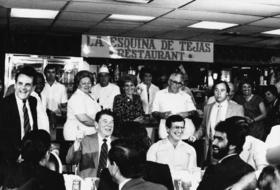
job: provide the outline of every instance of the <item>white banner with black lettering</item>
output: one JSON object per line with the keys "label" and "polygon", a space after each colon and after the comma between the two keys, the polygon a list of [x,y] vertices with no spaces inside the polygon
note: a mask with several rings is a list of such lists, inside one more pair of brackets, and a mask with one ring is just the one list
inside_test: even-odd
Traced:
{"label": "white banner with black lettering", "polygon": [[172,61],[179,61],[202,62],[213,62],[214,46],[213,42],[186,41],[182,40],[152,39],[148,38],[117,37],[113,36],[102,36],[82,35],[81,54],[82,57],[95,57],[129,59],[159,60]]}

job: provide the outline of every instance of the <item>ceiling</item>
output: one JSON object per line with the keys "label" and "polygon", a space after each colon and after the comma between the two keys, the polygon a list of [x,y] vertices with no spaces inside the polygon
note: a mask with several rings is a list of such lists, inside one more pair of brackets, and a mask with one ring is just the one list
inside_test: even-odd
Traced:
{"label": "ceiling", "polygon": [[[12,32],[35,33],[45,33],[67,35],[76,35],[85,34],[136,37],[181,40],[208,41],[221,45],[228,45],[280,49],[280,40],[279,36],[271,35],[265,35],[261,33],[269,30],[280,29],[280,0],[154,0],[147,4],[123,3],[112,0],[0,0],[0,28],[5,28]],[[59,13],[54,20],[44,19],[9,18],[10,8],[29,8],[59,10]],[[190,25],[201,21],[209,21],[228,22],[238,24],[237,26],[223,30],[214,30],[187,28]],[[123,14],[153,16],[156,18],[146,23],[140,22],[112,21],[107,19],[112,14]]]}

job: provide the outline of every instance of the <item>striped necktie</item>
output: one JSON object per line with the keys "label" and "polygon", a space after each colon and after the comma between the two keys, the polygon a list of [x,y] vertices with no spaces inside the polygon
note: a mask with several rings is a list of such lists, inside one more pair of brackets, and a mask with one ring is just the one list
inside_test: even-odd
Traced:
{"label": "striped necktie", "polygon": [[107,164],[108,149],[107,142],[106,144],[107,139],[104,138],[103,141],[103,143],[101,147],[101,151],[100,155],[98,168],[97,173],[97,177],[100,177],[100,175],[103,169],[106,168]]}
{"label": "striped necktie", "polygon": [[24,121],[24,134],[27,134],[30,130],[31,132],[31,127],[30,125],[28,111],[26,105],[26,100],[23,100],[23,107]]}

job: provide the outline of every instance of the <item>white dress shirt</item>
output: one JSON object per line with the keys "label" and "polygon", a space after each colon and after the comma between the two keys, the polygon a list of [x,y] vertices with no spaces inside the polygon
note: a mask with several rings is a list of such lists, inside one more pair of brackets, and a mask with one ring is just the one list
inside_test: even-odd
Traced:
{"label": "white dress shirt", "polygon": [[[104,139],[98,132],[98,149],[99,147],[98,151],[99,149],[98,160],[99,160],[101,152],[101,148],[103,143],[103,139]],[[108,148],[107,151],[108,149],[108,153],[111,148],[111,137],[107,137],[106,140],[107,140],[106,143]],[[107,167],[109,163],[108,162],[109,162],[107,158],[107,165]]]}
{"label": "white dress shirt", "polygon": [[170,141],[166,138],[155,143],[150,147],[147,153],[147,160],[157,162],[157,163],[168,164],[172,175],[174,176],[176,172],[183,171],[191,171],[195,168],[197,167],[196,152],[194,148],[186,143],[182,141],[179,141],[179,142],[175,148],[174,147]]}
{"label": "white dress shirt", "polygon": [[[47,114],[43,112],[43,108],[41,103],[37,101],[36,112],[37,110],[37,123],[38,129],[42,129],[48,132],[49,132],[49,128],[47,116],[44,114]],[[23,105],[23,101],[20,99],[15,95],[16,100],[19,113],[20,118],[21,130],[21,138],[23,138],[25,134],[24,131],[24,120]],[[26,106],[28,113],[31,130],[33,130],[33,126],[34,122],[31,111],[30,106],[28,99],[26,101]],[[48,123],[45,123],[46,122]]]}
{"label": "white dress shirt", "polygon": [[[168,92],[168,88],[167,88],[157,92],[153,103],[152,112],[164,112],[171,111],[172,114],[176,114],[182,112],[194,111],[196,109],[190,95],[180,90],[177,94]],[[182,139],[188,139],[189,136],[193,135],[194,131],[195,131],[195,127],[191,119],[185,118],[185,128],[184,133]],[[165,123],[166,119],[162,119],[160,120],[159,133],[159,137],[162,139],[166,138],[167,136],[166,128]]]}
{"label": "white dress shirt", "polygon": [[[210,115],[210,125],[211,133],[213,136],[215,132],[215,128],[216,126],[219,121],[224,121],[226,118],[226,114],[228,106],[228,101],[226,100],[220,103],[217,103],[217,102],[213,105]],[[218,114],[219,106],[221,106],[220,109],[221,109],[219,113],[220,115],[221,116],[216,115]],[[219,118],[218,122],[217,120],[217,118]]]}
{"label": "white dress shirt", "polygon": [[62,104],[67,103],[67,93],[66,89],[64,85],[56,81],[51,86],[46,82],[45,86],[41,94],[43,106],[52,111],[56,113],[56,115],[60,116],[61,114],[61,110],[60,112],[59,105]]}
{"label": "white dress shirt", "polygon": [[[149,89],[149,91],[147,89],[147,85],[143,83],[140,83],[137,87],[137,91],[140,96],[143,105],[143,109],[145,113],[146,114],[151,114],[152,110],[153,100],[154,102],[155,95],[159,90],[159,89],[156,85],[152,84],[151,85]],[[149,99],[148,96],[148,92],[149,92]]]}
{"label": "white dress shirt", "polygon": [[110,83],[105,87],[102,87],[99,83],[92,87],[91,93],[95,99],[103,109],[108,109],[112,110],[113,106],[114,97],[119,94],[120,94],[120,89],[117,85]]}

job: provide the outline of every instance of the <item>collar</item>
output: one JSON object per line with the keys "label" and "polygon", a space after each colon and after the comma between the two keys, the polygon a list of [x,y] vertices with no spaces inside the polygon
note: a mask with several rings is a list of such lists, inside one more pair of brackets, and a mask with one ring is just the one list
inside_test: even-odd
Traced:
{"label": "collar", "polygon": [[177,144],[175,148],[174,146],[170,141],[168,137],[167,138],[166,137],[167,141],[174,149],[178,147],[182,144],[182,140],[180,140]]}
{"label": "collar", "polygon": [[46,81],[45,85],[51,86],[50,87],[55,85],[59,83],[55,80],[53,84],[51,85]]}
{"label": "collar", "polygon": [[[15,93],[15,97],[17,104],[23,105],[23,100],[17,97]],[[27,105],[29,102],[27,97],[26,101]]]}
{"label": "collar", "polygon": [[101,142],[101,145],[103,143],[103,139],[106,139],[107,140],[106,143],[109,144],[111,143],[111,136],[106,137],[102,137],[99,133],[97,133],[98,137],[99,141],[98,139],[99,143]]}
{"label": "collar", "polygon": [[216,102],[215,103],[216,106],[221,105],[223,107],[228,105],[228,100],[227,99],[225,100],[224,101],[220,103]]}
{"label": "collar", "polygon": [[220,163],[226,159],[233,156],[237,155],[237,153],[232,153],[234,154],[230,154],[224,157],[217,162]]}
{"label": "collar", "polygon": [[132,179],[130,178],[128,178],[126,179],[119,184],[119,190],[121,190],[126,183]]}

